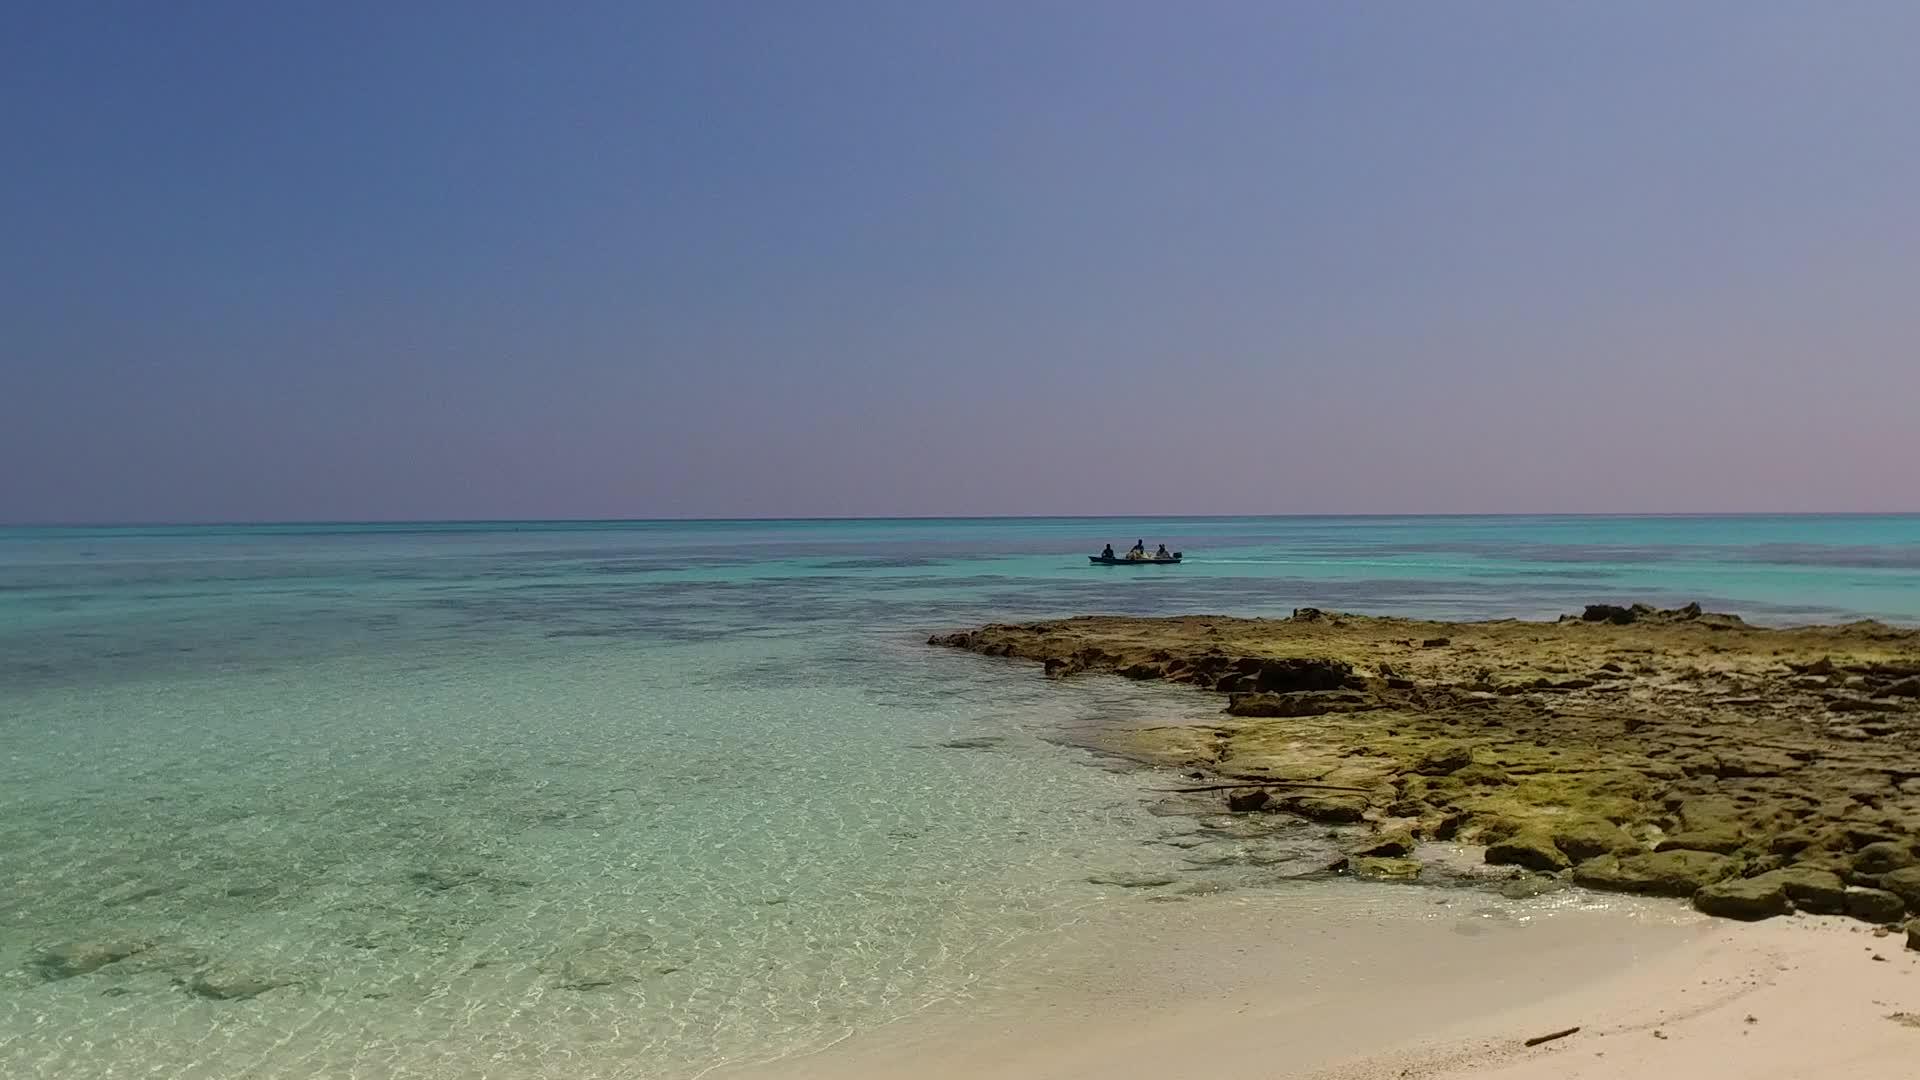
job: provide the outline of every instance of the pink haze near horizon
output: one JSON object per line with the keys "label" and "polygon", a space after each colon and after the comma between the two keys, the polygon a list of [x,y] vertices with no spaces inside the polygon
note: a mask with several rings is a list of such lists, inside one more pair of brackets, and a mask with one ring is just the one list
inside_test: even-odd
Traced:
{"label": "pink haze near horizon", "polygon": [[583,6],[558,15],[516,4],[46,8],[15,14],[0,41],[0,119],[12,150],[0,183],[0,522],[433,518],[1069,514],[1920,511],[1920,73],[1920,6],[1883,3],[1494,4],[1463,5],[1084,4]]}

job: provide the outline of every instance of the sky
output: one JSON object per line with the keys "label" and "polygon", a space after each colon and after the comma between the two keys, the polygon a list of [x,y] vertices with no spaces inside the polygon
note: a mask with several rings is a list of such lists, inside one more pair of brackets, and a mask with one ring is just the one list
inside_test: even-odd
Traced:
{"label": "sky", "polygon": [[1062,3],[420,3],[15,3],[0,10],[0,522],[1054,514],[1920,511],[1920,4],[1889,2]]}

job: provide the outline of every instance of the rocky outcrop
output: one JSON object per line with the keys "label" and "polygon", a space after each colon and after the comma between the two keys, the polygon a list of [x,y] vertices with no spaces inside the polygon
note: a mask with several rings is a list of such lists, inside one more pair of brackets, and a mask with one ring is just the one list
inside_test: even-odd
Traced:
{"label": "rocky outcrop", "polygon": [[1381,831],[1352,850],[1352,855],[1371,857],[1403,857],[1411,854],[1415,847],[1415,838],[1410,828],[1402,826]]}
{"label": "rocky outcrop", "polygon": [[1804,867],[1792,867],[1762,872],[1750,877],[1725,879],[1705,885],[1693,895],[1693,904],[1699,910],[1708,914],[1750,921],[1801,911],[1813,914],[1842,914],[1847,912],[1849,902],[1848,889],[1835,873]]}
{"label": "rocky outcrop", "polygon": [[1474,763],[1471,747],[1459,743],[1444,743],[1424,749],[1413,761],[1413,771],[1424,776],[1442,776],[1454,774]]}
{"label": "rocky outcrop", "polygon": [[1523,832],[1495,842],[1487,847],[1484,858],[1487,863],[1497,865],[1514,865],[1541,872],[1553,872],[1567,868],[1570,864],[1569,858],[1556,844],[1553,838],[1543,831],[1534,830]]}
{"label": "rocky outcrop", "polygon": [[1258,692],[1232,693],[1225,711],[1230,715],[1248,717],[1310,717],[1338,711],[1356,711],[1372,707],[1363,695],[1346,692],[1292,692],[1282,693]]}
{"label": "rocky outcrop", "polygon": [[1706,914],[1751,921],[1791,913],[1793,906],[1786,892],[1785,883],[1776,872],[1751,878],[1722,880],[1701,887],[1693,894],[1693,905]]}
{"label": "rocky outcrop", "polygon": [[1897,841],[1877,841],[1865,845],[1853,856],[1852,865],[1854,873],[1865,876],[1875,876],[1914,867],[1917,861],[1911,844]]}
{"label": "rocky outcrop", "polygon": [[1710,852],[1720,854],[1730,854],[1736,852],[1746,844],[1748,838],[1731,829],[1682,832],[1659,840],[1655,846],[1655,851],[1668,851],[1685,850]]}
{"label": "rocky outcrop", "polygon": [[1382,881],[1413,881],[1420,877],[1424,866],[1415,859],[1401,857],[1378,857],[1364,856],[1352,859],[1349,864],[1349,873],[1358,878]]}
{"label": "rocky outcrop", "polygon": [[1262,810],[1272,801],[1272,796],[1266,789],[1255,788],[1229,792],[1226,798],[1229,811],[1244,813]]}
{"label": "rocky outcrop", "polygon": [[1844,899],[1845,913],[1857,919],[1878,924],[1900,922],[1907,905],[1899,896],[1883,890],[1860,886],[1850,886],[1845,889]]}
{"label": "rocky outcrop", "polygon": [[1686,622],[1703,621],[1711,625],[1744,625],[1744,621],[1733,615],[1704,612],[1698,603],[1692,603],[1677,609],[1656,609],[1644,603],[1624,605],[1604,604],[1587,605],[1579,618],[1587,622],[1602,622],[1625,626],[1647,621],[1666,622]]}
{"label": "rocky outcrop", "polygon": [[1630,854],[1641,850],[1641,845],[1618,826],[1603,820],[1588,819],[1557,823],[1552,826],[1551,836],[1555,846],[1573,862],[1581,862],[1607,854]]}
{"label": "rocky outcrop", "polygon": [[1620,625],[1627,625],[1637,621],[1645,614],[1651,615],[1654,609],[1644,604],[1636,604],[1629,607],[1609,604],[1593,604],[1586,607],[1581,616],[1584,621],[1593,622],[1608,622]]}
{"label": "rocky outcrop", "polygon": [[1234,668],[1241,672],[1242,688],[1264,693],[1288,693],[1338,690],[1355,682],[1352,666],[1344,661],[1318,657],[1287,657],[1261,660],[1249,673],[1244,660],[1236,663]]}
{"label": "rocky outcrop", "polygon": [[1574,869],[1573,878],[1576,883],[1597,889],[1676,897],[1690,897],[1701,889],[1731,875],[1738,865],[1725,855],[1685,850],[1674,850],[1621,856],[1603,855],[1582,863]]}
{"label": "rocky outcrop", "polygon": [[1813,914],[1844,915],[1848,910],[1848,889],[1844,882],[1834,873],[1809,867],[1797,866],[1771,872],[1781,881],[1786,894],[1796,910]]}
{"label": "rocky outcrop", "polygon": [[1333,824],[1355,823],[1362,820],[1369,806],[1367,799],[1360,795],[1338,794],[1303,794],[1288,796],[1271,804],[1271,808],[1295,814],[1308,819]]}
{"label": "rocky outcrop", "polygon": [[1877,881],[1879,887],[1899,897],[1911,910],[1920,911],[1920,867],[1905,867],[1880,876]]}
{"label": "rocky outcrop", "polygon": [[[1291,619],[1087,617],[1021,625],[996,625],[931,639],[938,644],[1040,663],[1054,677],[1109,674],[1182,683],[1223,694],[1224,714],[1216,723],[1108,730],[1095,737],[1099,747],[1211,777],[1261,785],[1214,794],[1232,811],[1296,814],[1325,822],[1409,829],[1420,838],[1485,844],[1489,861],[1606,888],[1690,898],[1712,885],[1699,906],[1727,913],[1789,909],[1884,919],[1890,902],[1920,914],[1920,632],[1871,623],[1775,630],[1689,606],[1669,610],[1602,604],[1555,622],[1438,623],[1297,610]],[[1359,844],[1354,858],[1400,858],[1376,853]]]}

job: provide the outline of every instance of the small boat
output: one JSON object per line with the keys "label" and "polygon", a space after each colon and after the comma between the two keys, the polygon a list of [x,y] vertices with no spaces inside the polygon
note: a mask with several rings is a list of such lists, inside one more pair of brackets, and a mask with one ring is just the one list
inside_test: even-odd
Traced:
{"label": "small boat", "polygon": [[1163,558],[1150,556],[1135,558],[1120,556],[1109,557],[1100,555],[1088,555],[1091,564],[1096,565],[1160,565],[1179,564],[1182,560],[1182,552],[1173,552],[1170,557]]}

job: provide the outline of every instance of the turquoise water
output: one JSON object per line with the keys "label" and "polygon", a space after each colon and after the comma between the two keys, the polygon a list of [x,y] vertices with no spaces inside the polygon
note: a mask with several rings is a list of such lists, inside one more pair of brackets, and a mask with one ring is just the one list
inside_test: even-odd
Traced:
{"label": "turquoise water", "polygon": [[[9,1077],[210,1076],[691,1076],[712,1065],[807,1049],[956,996],[1045,952],[1107,906],[1138,901],[1141,891],[1089,878],[1176,877],[1187,888],[1276,889],[1326,843],[1316,832],[1238,839],[1153,810],[1162,777],[1101,762],[1062,736],[1087,724],[1196,714],[1206,703],[1173,689],[1091,681],[1056,686],[1011,666],[924,647],[927,633],[986,620],[1092,611],[1282,613],[1301,605],[1440,616],[1551,616],[1597,599],[1703,604],[1771,623],[1865,617],[1920,623],[1920,517],[1062,520],[361,525],[0,530],[0,1074]],[[1179,568],[1090,568],[1083,553],[1140,538],[1187,551]],[[91,946],[130,955],[80,975],[41,963],[49,948]]]}

